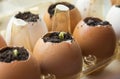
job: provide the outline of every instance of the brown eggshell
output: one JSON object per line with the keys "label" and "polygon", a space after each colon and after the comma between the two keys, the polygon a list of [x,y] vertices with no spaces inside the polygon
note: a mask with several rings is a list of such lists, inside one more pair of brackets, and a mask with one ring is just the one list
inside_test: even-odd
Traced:
{"label": "brown eggshell", "polygon": [[5,41],[1,35],[0,36],[0,48],[8,46],[7,45]]}
{"label": "brown eggshell", "polygon": [[27,59],[29,60],[21,61],[14,61],[10,63],[0,62],[0,79],[40,79],[40,70],[38,66],[38,63],[37,63],[35,58],[30,54],[29,58]]}
{"label": "brown eggshell", "polygon": [[[77,24],[81,19],[81,15],[77,8],[76,7],[70,10],[70,21],[71,33],[73,33],[74,29]],[[53,30],[52,29],[52,25],[53,17],[55,16],[50,17],[50,14],[48,12],[47,10],[44,16],[44,20],[47,26],[49,31]],[[65,5],[64,3],[63,5]],[[61,4],[61,3],[60,2],[60,4]],[[67,2],[67,4],[68,4],[68,3]]]}
{"label": "brown eggshell", "polygon": [[82,67],[82,59],[81,50],[78,45],[73,39],[72,43],[71,41],[65,41],[58,43],[46,42],[42,41],[44,40],[40,38],[37,42],[35,46],[34,51],[33,53],[38,61],[41,65],[42,72],[45,74],[49,73],[52,74],[56,75],[57,79],[63,79],[63,77],[66,77],[74,75],[79,73],[80,71],[81,73]]}
{"label": "brown eggshell", "polygon": [[120,0],[111,0],[112,5],[120,5]]}
{"label": "brown eggshell", "polygon": [[97,58],[98,63],[100,61],[102,61],[107,58],[113,55],[115,49],[116,43],[116,39],[115,34],[111,26],[109,25],[104,26],[100,25],[96,26],[91,26],[87,25],[84,21],[81,21],[76,27],[73,34],[74,37],[81,47],[82,51],[82,54],[85,56],[87,56],[91,54],[91,55],[95,55]]}

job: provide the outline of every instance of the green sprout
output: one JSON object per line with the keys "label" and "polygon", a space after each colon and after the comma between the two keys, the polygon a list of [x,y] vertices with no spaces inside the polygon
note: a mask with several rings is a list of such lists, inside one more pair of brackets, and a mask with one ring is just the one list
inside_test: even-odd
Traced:
{"label": "green sprout", "polygon": [[18,51],[19,50],[15,49],[14,48],[13,53],[15,57],[18,56]]}
{"label": "green sprout", "polygon": [[59,38],[62,39],[64,39],[65,32],[60,32],[59,34]]}

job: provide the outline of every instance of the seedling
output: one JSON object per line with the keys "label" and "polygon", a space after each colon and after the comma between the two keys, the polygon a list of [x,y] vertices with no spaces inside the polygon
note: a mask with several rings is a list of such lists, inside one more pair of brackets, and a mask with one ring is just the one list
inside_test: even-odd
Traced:
{"label": "seedling", "polygon": [[59,35],[59,37],[62,41],[64,38],[65,32],[60,32]]}
{"label": "seedling", "polygon": [[13,53],[15,57],[18,56],[18,51],[19,50],[15,49],[14,48]]}

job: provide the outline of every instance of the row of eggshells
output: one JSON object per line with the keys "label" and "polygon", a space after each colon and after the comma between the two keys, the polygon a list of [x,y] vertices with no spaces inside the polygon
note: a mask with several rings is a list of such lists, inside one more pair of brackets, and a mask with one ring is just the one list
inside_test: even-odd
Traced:
{"label": "row of eggshells", "polygon": [[[16,20],[13,16],[8,25],[8,26],[6,34],[6,38],[7,44],[12,45],[14,45],[14,42],[11,42],[11,39],[9,39],[14,37],[12,36],[18,35],[12,40],[16,40],[20,38],[22,40],[20,40],[21,42],[24,41],[22,44],[26,47],[32,51],[35,43],[39,37],[40,37],[46,33],[48,32],[46,27],[44,27],[45,25],[42,19],[41,20],[40,22],[36,23],[34,23],[35,28],[30,26],[32,26],[32,23],[27,24],[29,23],[22,21],[24,20],[17,19]],[[76,0],[79,2],[76,2],[76,8],[72,10],[70,10],[70,23],[72,34],[73,32],[75,27],[81,19],[81,17],[84,18],[87,17],[91,16],[100,18],[104,19],[102,18],[104,15],[104,11],[108,11],[108,10],[111,7],[109,6],[110,4],[111,2],[108,0]],[[120,10],[119,10],[120,8],[115,6],[113,6],[109,11],[110,12],[105,12],[108,13],[106,17],[106,20],[110,22],[112,25],[117,37],[117,39],[120,39],[120,30],[119,23],[120,15],[119,17]],[[50,17],[49,13],[45,13],[44,18],[44,20],[47,26],[49,31],[51,30],[52,26],[51,21],[52,23],[52,19]],[[19,29],[15,26],[26,26],[23,31],[23,27],[19,27]],[[13,21],[15,25],[14,26],[13,25],[14,29],[11,29],[12,27],[12,23]],[[19,36],[25,34],[26,34],[26,35],[26,36],[22,38],[23,37]],[[26,40],[30,42],[25,42],[24,39],[28,39]],[[17,40],[15,44],[21,45],[19,44],[21,43],[17,43]],[[105,3],[109,4],[109,5],[105,6],[107,4],[103,4]],[[13,34],[11,34],[11,30],[13,31]],[[40,31],[36,29],[41,29],[41,31]],[[81,13],[79,14],[78,10],[81,11],[79,12]],[[30,35],[28,36],[27,36],[28,33]],[[92,1],[92,5],[90,5],[91,3]],[[105,7],[109,7],[109,8],[106,8]],[[77,7],[79,9],[77,10]],[[40,27],[38,26],[39,24],[40,26]],[[35,37],[35,38],[33,37],[34,35]],[[103,9],[103,5],[104,7]],[[16,30],[17,28],[17,32]],[[96,7],[98,8],[95,8]],[[80,14],[81,14],[81,16],[80,15]]]}
{"label": "row of eggshells", "polygon": [[[76,0],[78,1],[76,5],[77,8],[70,10],[70,22],[71,31],[73,34],[73,35],[78,42],[82,50],[83,56],[93,54],[98,58],[97,64],[98,63],[113,55],[113,53],[115,49],[116,40],[115,37],[113,30],[114,28],[114,30],[116,34],[117,40],[120,40],[120,30],[119,23],[118,21],[120,20],[119,15],[120,11],[119,10],[120,8],[115,6],[115,4],[111,9],[111,4],[110,0]],[[97,28],[92,27],[88,28],[86,27],[81,28],[82,23],[84,27],[84,23],[85,24],[82,19],[83,19],[87,17],[97,17],[102,19],[105,20],[109,21],[113,28],[112,30],[111,26],[109,29],[109,26],[106,26],[106,30],[100,30],[100,29],[96,27]],[[45,13],[44,19],[46,23],[49,30],[50,32],[52,26],[51,21],[53,20],[48,16],[50,16],[48,12],[46,15]],[[104,16],[104,13],[107,13],[107,16]],[[119,18],[117,19],[114,22],[114,18]],[[79,14],[77,10],[79,10],[80,14]],[[104,4],[104,2],[106,3],[108,4]],[[83,34],[83,35],[81,34],[82,32]],[[105,27],[101,28],[102,29]],[[76,29],[79,28],[78,30]],[[92,1],[92,5],[91,3]],[[75,31],[74,29],[75,27]],[[93,39],[92,37],[93,35]],[[114,16],[111,16],[112,15]]]}
{"label": "row of eggshells", "polygon": [[[71,14],[70,18],[71,22],[70,20],[71,30],[72,34],[75,27],[80,20],[85,18],[86,17],[92,17],[90,16],[95,17],[97,17],[103,20],[107,20],[106,21],[110,22],[110,25],[111,23],[116,34],[118,41],[120,38],[120,30],[119,23],[120,15],[119,17],[120,10],[119,10],[120,8],[118,7],[116,7],[115,3],[113,6],[110,0],[77,0],[76,4],[76,8],[80,11],[81,17],[79,14],[77,10],[76,9],[70,10],[70,16]],[[49,31],[50,31],[52,26],[51,26],[52,24],[51,23],[52,19],[49,18],[49,14],[46,14],[45,12],[44,19],[47,25]],[[47,17],[47,21],[46,19]],[[75,18],[76,17],[78,18]]]}
{"label": "row of eggshells", "polygon": [[[44,16],[44,18],[45,22],[44,24],[43,19],[38,20],[38,22],[29,22],[29,23],[24,21],[20,19],[16,19],[15,17],[12,17],[8,25],[6,33],[6,40],[8,45],[13,46],[23,46],[28,49],[32,52],[36,43],[37,40],[41,37],[48,32],[46,26],[45,28],[45,24],[46,23],[47,27],[50,32],[52,25],[52,18],[51,18],[49,13],[47,12]],[[98,57],[102,57],[104,56],[106,58],[106,56],[105,56],[99,52],[107,53],[111,53],[107,56],[108,58],[109,56],[109,55],[113,54],[115,46],[115,41],[113,32],[111,32],[111,35],[107,34],[112,29],[106,28],[105,32],[103,29],[103,34],[98,32],[100,31],[100,29],[97,33],[97,28],[94,29],[94,31],[91,31],[92,29],[84,27],[83,30],[81,28],[76,34],[76,29],[73,35],[78,42],[82,38],[84,37],[86,38],[83,38],[87,40],[83,40],[80,45],[83,43],[85,43],[82,45],[85,46],[85,49],[84,51],[86,51],[90,54],[89,52],[96,52],[92,54],[96,55]],[[75,9],[70,10],[70,26],[73,32],[75,27],[81,27],[81,24],[83,21],[79,23],[77,23],[81,20],[81,16],[80,13],[82,14],[86,14],[86,15],[89,13],[82,13],[82,11],[79,12],[77,8],[73,8]],[[116,18],[120,19],[118,15],[114,15],[114,17],[110,16],[116,11],[111,11],[112,10],[119,9],[119,7],[117,7],[113,6],[111,9],[108,15],[110,22],[112,25],[116,33],[117,38],[119,39],[120,35],[120,31],[119,26],[117,21],[114,21],[115,16],[117,16]],[[95,38],[94,38],[90,40],[91,34],[89,32],[93,32],[96,32],[91,36],[95,35]],[[80,32],[81,30],[84,32],[84,36],[82,37],[80,34]],[[95,3],[92,5],[96,6],[97,5],[101,7],[101,4],[99,4],[99,5]],[[104,47],[100,44],[103,44],[103,41],[100,40],[104,40],[105,44]],[[117,11],[115,12],[119,14],[119,10],[115,10]],[[86,32],[85,28],[90,30]],[[103,1],[101,0],[97,0],[98,2]],[[99,17],[96,13],[96,16],[94,17]],[[86,50],[87,46],[88,48],[88,50]],[[89,5],[87,8],[89,9]],[[83,2],[85,1],[86,3],[86,0],[83,1]],[[81,6],[84,8],[86,8],[82,6],[84,5]],[[108,41],[108,39],[109,39],[111,40]],[[81,0],[81,2],[82,4],[82,0]],[[78,9],[80,7],[79,5]],[[106,30],[109,29],[109,31]],[[85,36],[85,35],[88,36],[86,37]],[[99,35],[99,37],[96,36]],[[82,46],[80,47],[83,49],[82,47]],[[103,39],[101,38],[104,37]],[[92,47],[91,45],[92,42]],[[97,12],[97,8],[96,11]],[[97,54],[95,53],[97,52]],[[19,27],[20,26],[22,27]],[[102,27],[101,28],[102,30]],[[109,42],[109,45],[108,43]]]}
{"label": "row of eggshells", "polygon": [[[14,17],[13,16],[9,23],[7,28],[6,35],[6,40],[8,44],[12,46],[15,45],[21,46],[22,45],[26,47],[31,51],[33,51],[34,46],[36,42],[39,38],[39,37],[43,37],[41,36],[48,32],[46,27],[44,27],[45,25],[43,21],[41,19],[39,22],[33,23],[29,23],[22,21],[24,20],[17,19]],[[119,10],[115,10],[120,8],[113,6],[108,14],[108,16],[107,17],[110,22],[115,30],[118,40],[120,37],[120,33],[119,33],[120,31],[119,22],[116,21],[119,21],[120,18],[119,18]],[[24,26],[22,27],[17,27],[19,26]],[[103,0],[99,0],[97,1],[101,1]],[[94,4],[92,5],[96,5],[98,4]],[[74,20],[73,18],[70,20]],[[82,13],[81,10],[80,12]],[[117,14],[114,13],[118,13],[118,14]],[[114,15],[112,14],[116,14],[115,15]],[[114,20],[115,17],[115,22]],[[41,30],[36,30],[39,29]],[[84,1],[86,0],[82,0]],[[19,39],[19,43],[18,41]],[[118,20],[117,19],[118,17]],[[34,26],[36,27],[33,27]]]}

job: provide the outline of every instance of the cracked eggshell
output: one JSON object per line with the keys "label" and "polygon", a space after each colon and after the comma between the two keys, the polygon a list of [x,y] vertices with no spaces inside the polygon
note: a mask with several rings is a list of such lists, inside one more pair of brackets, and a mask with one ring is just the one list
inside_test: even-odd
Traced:
{"label": "cracked eggshell", "polygon": [[[70,10],[70,28],[71,26],[70,30],[71,28],[71,33],[73,33],[74,29],[77,24],[81,19],[81,15],[77,8],[75,6],[74,8]],[[51,5],[50,5],[48,9],[44,15],[44,20],[48,28],[48,31],[51,31],[52,29],[52,23],[54,15],[51,17],[49,11],[48,13],[49,8],[53,5],[60,4],[67,6],[65,5],[72,5],[70,3],[64,2],[57,2],[59,3],[55,3]],[[52,7],[52,8],[56,8],[54,7],[56,6]],[[50,11],[52,11],[51,9]],[[61,16],[60,15],[60,17],[61,17]]]}
{"label": "cracked eggshell", "polygon": [[120,7],[115,7],[118,5],[114,6],[116,5],[112,6],[112,7],[108,13],[106,17],[106,20],[110,22],[111,23],[116,35],[118,41],[119,39],[120,41]]}
{"label": "cracked eggshell", "polygon": [[6,41],[9,46],[23,46],[31,51],[33,51],[34,46],[37,40],[43,35],[48,32],[47,28],[45,24],[41,18],[39,17],[40,19],[37,20],[37,22],[27,22],[21,19],[16,18],[13,16],[10,20],[7,27],[6,36]]}
{"label": "cracked eggshell", "polygon": [[75,39],[79,44],[81,48],[83,56],[93,55],[97,57],[97,63],[98,63],[108,58],[109,57],[111,57],[114,53],[114,52],[116,45],[116,39],[114,31],[112,28],[113,27],[109,25],[101,26],[103,25],[91,26],[87,25],[83,20],[79,22],[74,31],[73,35]]}
{"label": "cracked eggshell", "polygon": [[26,60],[21,61],[23,60],[20,61],[13,61],[10,63],[0,62],[0,72],[1,70],[0,75],[0,79],[40,79],[40,73],[41,75],[40,70],[40,69],[38,64],[35,58],[29,53],[29,58]]}
{"label": "cracked eggshell", "polygon": [[82,57],[81,50],[77,43],[73,40],[72,42],[70,41],[65,41],[58,43],[46,42],[45,43],[41,37],[37,42],[35,46],[34,51],[33,53],[37,60],[41,65],[41,67],[42,73],[46,74],[51,73],[49,74],[53,74],[55,75],[57,79],[63,79],[63,76],[66,79],[68,78],[66,77],[70,77],[67,79],[76,79],[71,77],[72,76],[77,74],[77,76],[80,71],[81,73],[82,67]]}

